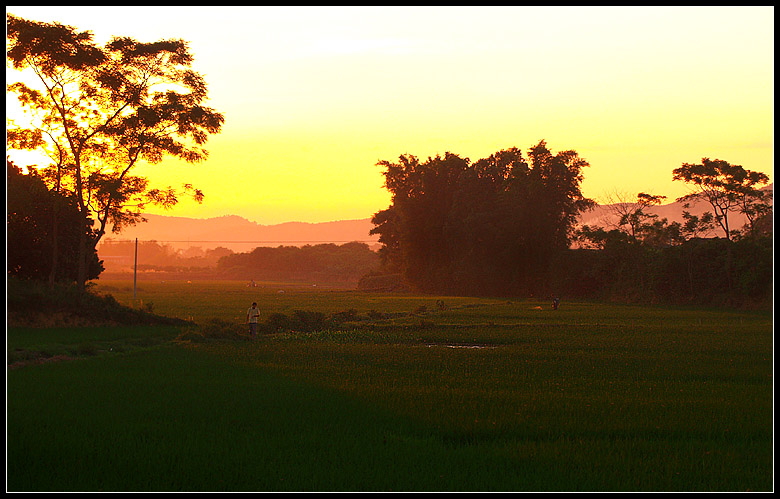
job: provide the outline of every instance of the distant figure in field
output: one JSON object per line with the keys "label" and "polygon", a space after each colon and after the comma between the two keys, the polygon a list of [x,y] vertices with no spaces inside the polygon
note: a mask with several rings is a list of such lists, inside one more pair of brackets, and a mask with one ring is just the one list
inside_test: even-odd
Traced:
{"label": "distant figure in field", "polygon": [[258,327],[258,321],[260,313],[256,302],[253,302],[251,308],[248,309],[247,314],[247,321],[249,325],[249,331],[250,337],[254,338],[256,335]]}
{"label": "distant figure in field", "polygon": [[557,310],[560,302],[559,298],[556,296],[554,296],[552,300],[552,304],[553,310]]}

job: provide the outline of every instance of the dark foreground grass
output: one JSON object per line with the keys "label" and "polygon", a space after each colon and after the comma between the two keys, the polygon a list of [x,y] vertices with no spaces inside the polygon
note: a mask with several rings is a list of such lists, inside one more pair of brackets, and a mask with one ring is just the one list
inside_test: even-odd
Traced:
{"label": "dark foreground grass", "polygon": [[109,352],[118,353],[141,349],[167,342],[179,335],[180,327],[172,326],[97,326],[93,327],[54,327],[46,328],[24,327],[7,327],[6,335],[7,363],[12,369],[30,363],[60,357],[80,357],[98,355]]}
{"label": "dark foreground grass", "polygon": [[180,343],[157,342],[145,349],[9,370],[7,384],[7,490],[12,491],[392,491],[768,491],[773,489],[772,327],[770,315],[570,303],[557,314],[526,304],[495,301],[492,305],[459,308],[318,332],[292,332],[265,336],[254,342],[204,339]]}
{"label": "dark foreground grass", "polygon": [[[292,377],[347,393],[371,405],[416,421],[414,428],[451,449],[480,449],[481,457],[491,456],[514,464],[514,474],[494,473],[487,490],[711,491],[772,490],[772,386],[771,333],[766,328],[745,325],[737,331],[730,328],[613,326],[547,327],[447,327],[385,330],[382,341],[370,341],[370,331],[350,331],[313,334],[304,340],[296,335],[269,337],[259,348],[235,350],[225,345],[197,346],[263,368],[283,372]],[[481,490],[465,479],[465,488],[453,490]],[[483,462],[478,456],[472,465]]]}
{"label": "dark foreground grass", "polygon": [[[414,421],[369,406],[341,393],[296,382],[249,367],[232,364],[212,355],[172,347],[112,358],[96,358],[11,372],[9,387],[8,491],[223,491],[304,491],[496,489],[515,488],[521,483],[543,485],[516,457],[516,449],[490,444],[451,444],[437,436],[421,432]],[[555,452],[540,450],[551,459]]]}

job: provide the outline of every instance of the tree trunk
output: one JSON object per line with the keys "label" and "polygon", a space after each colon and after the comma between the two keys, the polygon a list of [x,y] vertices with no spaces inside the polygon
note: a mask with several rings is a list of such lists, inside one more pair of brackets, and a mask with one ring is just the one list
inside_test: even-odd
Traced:
{"label": "tree trunk", "polygon": [[733,282],[733,256],[732,241],[729,239],[727,243],[726,268],[726,273],[729,296],[731,296],[734,285]]}
{"label": "tree trunk", "polygon": [[87,248],[88,247],[87,240],[87,232],[88,226],[87,222],[88,218],[85,213],[84,218],[84,224],[79,236],[78,256],[77,275],[77,288],[80,293],[85,293],[87,276],[87,261],[88,257]]}
{"label": "tree trunk", "polygon": [[59,251],[58,246],[59,236],[58,238],[59,218],[59,207],[60,201],[58,196],[54,201],[52,224],[52,260],[49,278],[49,284],[52,288],[57,278],[58,262],[58,255]]}

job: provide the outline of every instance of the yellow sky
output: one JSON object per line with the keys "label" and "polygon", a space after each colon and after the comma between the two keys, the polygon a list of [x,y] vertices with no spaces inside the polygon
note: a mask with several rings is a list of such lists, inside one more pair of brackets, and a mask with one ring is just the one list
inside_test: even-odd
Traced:
{"label": "yellow sky", "polygon": [[92,31],[99,43],[115,34],[147,41],[176,37],[189,41],[195,58],[193,68],[204,76],[209,86],[209,105],[226,115],[223,132],[208,139],[209,160],[196,166],[172,159],[137,171],[161,186],[190,182],[206,193],[203,205],[183,201],[171,211],[149,210],[153,213],[200,218],[234,214],[265,224],[293,221],[314,222],[366,218],[390,204],[377,160],[395,160],[404,152],[423,158],[449,151],[476,160],[513,145],[525,150],[544,138],[553,152],[573,148],[592,165],[584,171],[583,192],[598,200],[613,192],[634,195],[641,191],[675,198],[688,192],[684,184],[672,181],[672,170],[685,162],[695,163],[706,157],[722,159],[769,175],[773,182],[774,7],[297,7],[8,7],[6,11],[28,19],[66,24]]}

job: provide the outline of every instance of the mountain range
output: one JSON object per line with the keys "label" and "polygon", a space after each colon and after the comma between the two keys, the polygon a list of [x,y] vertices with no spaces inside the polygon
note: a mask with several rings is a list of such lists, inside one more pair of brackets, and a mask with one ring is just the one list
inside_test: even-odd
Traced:
{"label": "mountain range", "polygon": [[[712,212],[712,208],[707,202],[703,201],[693,204],[686,208],[683,202],[676,201],[671,203],[651,206],[645,210],[646,213],[657,215],[659,220],[666,218],[668,223],[675,222],[684,223],[683,212],[687,211],[692,215],[700,216],[707,211]],[[592,210],[581,213],[579,221],[580,225],[600,226],[606,227],[620,218],[615,214],[621,203],[598,205]],[[730,229],[741,229],[748,219],[742,214],[733,211],[728,217]],[[761,189],[773,193],[773,183]],[[714,235],[723,236],[719,228]],[[773,205],[773,196],[769,202]]]}
{"label": "mountain range", "polygon": [[[332,243],[339,244],[355,241],[365,242],[375,249],[379,247],[378,235],[370,235],[369,231],[374,227],[370,218],[317,223],[291,222],[272,225],[263,225],[235,215],[203,219],[146,214],[147,222],[125,229],[118,235],[108,233],[103,239],[155,241],[169,245],[175,249],[185,249],[191,247],[199,247],[205,250],[222,247],[238,252],[247,252],[259,246],[302,246],[308,244]],[[683,222],[682,214],[684,209],[695,215],[700,215],[709,209],[708,203],[700,202],[686,209],[681,202],[673,202],[650,207],[647,211],[671,222]],[[580,215],[580,224],[595,226],[606,226],[615,219],[615,204],[605,204]],[[734,212],[729,219],[731,227],[740,229],[746,220],[743,215]],[[772,189],[773,183],[765,188]]]}
{"label": "mountain range", "polygon": [[302,246],[308,244],[334,243],[339,244],[355,241],[364,242],[378,248],[378,235],[369,235],[369,231],[374,227],[370,218],[358,220],[345,220],[319,223],[289,222],[272,225],[259,224],[236,215],[232,215],[203,219],[146,214],[147,221],[125,229],[118,235],[108,233],[103,239],[156,241],[176,249],[183,249],[191,247],[200,247],[205,250],[221,247],[237,252],[247,252],[259,246]]}

